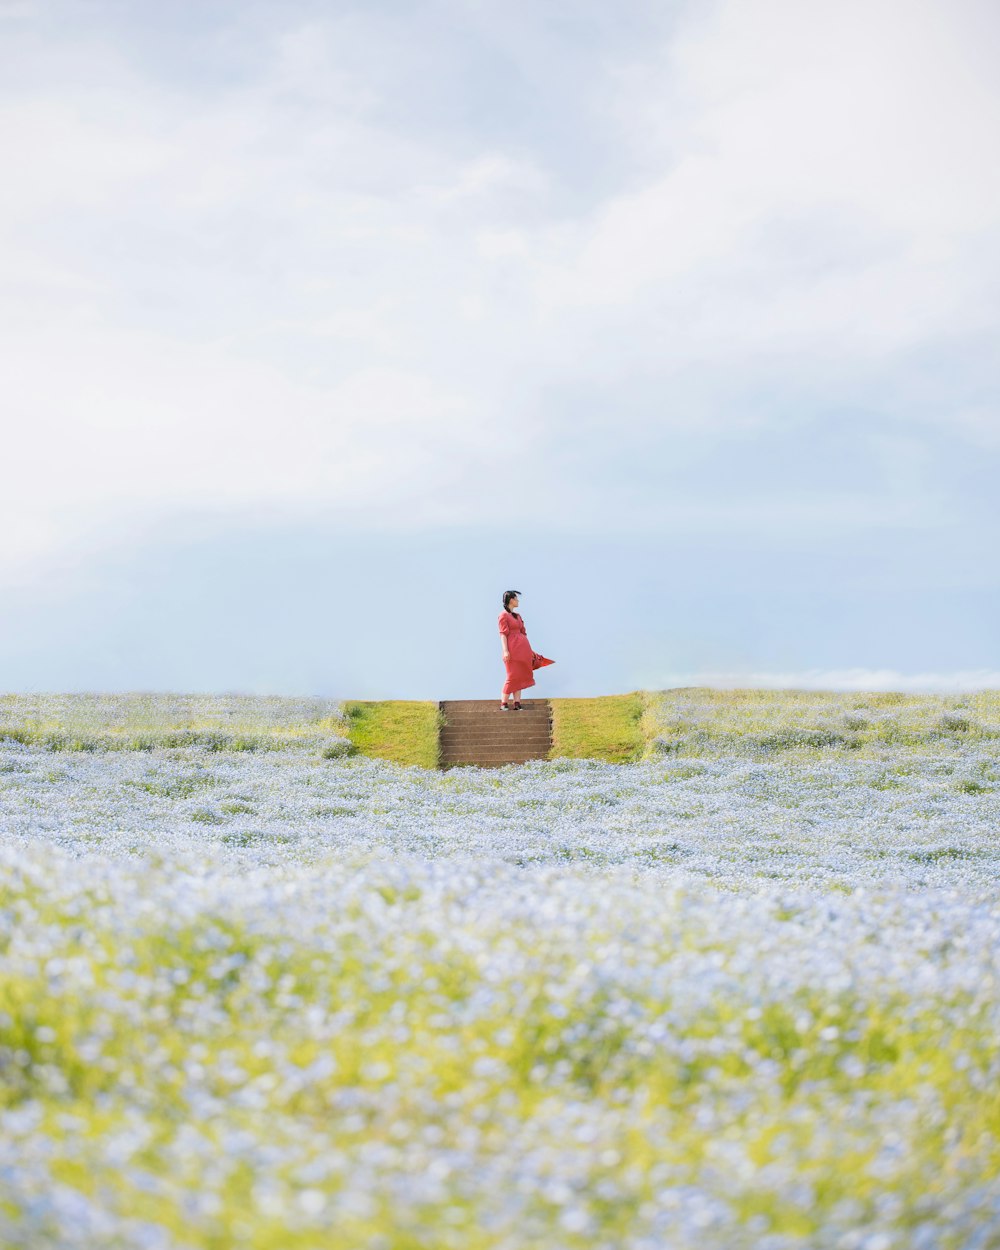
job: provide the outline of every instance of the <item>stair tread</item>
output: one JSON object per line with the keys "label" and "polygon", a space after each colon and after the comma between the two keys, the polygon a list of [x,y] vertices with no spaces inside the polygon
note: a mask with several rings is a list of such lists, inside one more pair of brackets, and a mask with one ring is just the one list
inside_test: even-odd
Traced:
{"label": "stair tread", "polygon": [[493,752],[510,753],[518,754],[528,752],[547,751],[551,745],[546,741],[539,741],[530,743],[514,744],[483,740],[475,742],[442,744],[443,750],[448,753],[459,753],[485,750]]}
{"label": "stair tread", "polygon": [[[499,696],[495,699],[455,700],[445,700],[439,701],[441,706],[475,707],[480,706],[493,706],[499,703]],[[530,698],[531,699],[522,699],[522,706],[546,706],[550,700]]]}
{"label": "stair tread", "polygon": [[550,757],[546,755],[531,755],[529,751],[519,755],[508,755],[504,752],[486,751],[468,751],[458,755],[446,755],[441,757],[441,764],[475,764],[482,760],[489,760],[491,764],[524,764],[528,760],[546,760]]}
{"label": "stair tread", "polygon": [[525,757],[546,758],[549,750],[532,750],[516,752],[499,751],[486,747],[477,749],[442,753],[442,757],[452,758],[478,756],[503,757]]}
{"label": "stair tread", "polygon": [[548,745],[551,740],[546,736],[526,736],[513,740],[502,736],[482,735],[469,735],[461,737],[450,737],[441,739],[442,744],[451,747],[460,747],[464,744],[468,744],[484,742],[492,744],[504,749],[518,749],[523,746],[535,746],[543,744]]}
{"label": "stair tread", "polygon": [[474,738],[476,739],[445,740],[441,742],[442,749],[456,751],[476,749],[483,747],[495,750],[508,751],[533,750],[548,749],[551,744],[548,739],[541,739],[525,740],[514,743],[508,741],[489,738]]}
{"label": "stair tread", "polygon": [[522,748],[512,749],[504,744],[496,744],[484,742],[443,748],[442,754],[454,755],[459,754],[487,753],[494,754],[547,754],[550,748],[548,743],[542,743],[526,745]]}
{"label": "stair tread", "polygon": [[469,715],[451,716],[445,715],[445,723],[451,725],[486,724],[511,724],[522,723],[547,725],[551,722],[547,716],[539,715],[527,715],[522,712],[502,712],[498,709],[495,714],[481,715]]}
{"label": "stair tread", "polygon": [[499,713],[494,717],[476,717],[446,718],[445,726],[505,725],[533,725],[548,728],[550,723],[547,717],[526,717],[518,713]]}

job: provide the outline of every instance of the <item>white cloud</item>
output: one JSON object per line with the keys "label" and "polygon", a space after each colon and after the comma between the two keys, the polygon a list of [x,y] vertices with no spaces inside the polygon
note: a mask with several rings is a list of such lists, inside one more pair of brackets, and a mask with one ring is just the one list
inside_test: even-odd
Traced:
{"label": "white cloud", "polygon": [[721,689],[752,688],[797,689],[871,692],[890,691],[922,693],[945,692],[971,692],[989,689],[1000,689],[1000,670],[983,669],[945,673],[929,672],[906,674],[890,669],[851,668],[838,670],[811,669],[806,671],[788,672],[669,674],[658,681],[657,689],[671,689],[702,686]]}
{"label": "white cloud", "polygon": [[1000,399],[992,406],[982,406],[962,408],[944,413],[937,411],[927,414],[924,418],[928,423],[954,431],[974,444],[986,450],[1000,451]]}
{"label": "white cloud", "polygon": [[17,541],[5,545],[5,570],[23,580],[27,568],[68,528],[94,527],[94,541],[112,536],[123,518],[177,509],[216,510],[279,507],[290,515],[324,508],[364,512],[377,482],[383,519],[398,524],[434,520],[463,458],[482,455],[480,426],[469,420],[468,398],[417,372],[388,368],[360,368],[336,384],[321,386],[291,378],[267,360],[234,359],[214,344],[187,344],[136,331],[108,331],[82,318],[45,338],[8,334],[7,396],[17,417],[4,433],[16,472],[0,500],[0,530]]}
{"label": "white cloud", "polygon": [[[767,396],[793,378],[822,389],[895,353],[994,325],[1000,213],[1000,90],[980,37],[981,13],[966,3],[808,5],[786,0],[695,6],[667,44],[645,48],[627,66],[595,49],[589,97],[577,100],[580,132],[605,110],[631,163],[576,203],[561,182],[559,138],[517,143],[407,115],[428,75],[452,70],[447,56],[410,46],[388,17],[362,12],[302,23],[289,8],[282,28],[226,79],[176,83],[140,67],[113,38],[36,42],[27,5],[18,74],[0,98],[0,156],[10,177],[0,216],[6,453],[17,469],[0,500],[0,579],[27,579],[88,534],[94,545],[137,531],[152,517],[193,508],[331,511],[380,527],[491,522],[499,483],[523,524],[589,525],[602,511],[611,526],[929,525],[942,501],[927,496],[920,450],[886,443],[887,492],[718,499],[705,481],[670,499],[601,474],[600,441],[667,427],[683,435],[744,429],[772,421]],[[995,446],[994,411],[960,394],[928,418],[984,445]],[[569,389],[583,397],[565,436],[596,450],[589,474],[558,456],[565,418],[548,400]],[[531,16],[513,10],[504,55],[531,47]],[[641,378],[650,402],[625,412],[613,395]]]}
{"label": "white cloud", "polygon": [[[1000,188],[1000,90],[993,61],[975,50],[982,37],[969,5],[856,0],[834,5],[804,4],[799,0],[731,0],[700,8],[657,58],[643,57],[629,72],[615,71],[608,93],[646,177],[639,185],[604,202],[590,216],[553,236],[557,260],[541,267],[540,298],[551,320],[594,307],[654,326],[647,348],[680,361],[694,354],[722,361],[800,350],[822,357],[876,356],[926,341],[929,336],[994,325]],[[795,253],[803,230],[811,233],[801,258]]]}

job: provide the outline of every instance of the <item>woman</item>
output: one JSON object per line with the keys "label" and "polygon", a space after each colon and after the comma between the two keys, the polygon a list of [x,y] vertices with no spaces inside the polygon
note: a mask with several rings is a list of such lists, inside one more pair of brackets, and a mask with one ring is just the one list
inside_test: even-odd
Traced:
{"label": "woman", "polygon": [[501,638],[503,659],[507,675],[501,695],[500,710],[508,710],[507,697],[513,695],[513,710],[521,710],[520,696],[522,689],[534,685],[533,669],[555,663],[552,660],[533,652],[527,637],[523,620],[516,610],[519,604],[518,591],[508,589],[503,596],[504,610],[497,619]]}

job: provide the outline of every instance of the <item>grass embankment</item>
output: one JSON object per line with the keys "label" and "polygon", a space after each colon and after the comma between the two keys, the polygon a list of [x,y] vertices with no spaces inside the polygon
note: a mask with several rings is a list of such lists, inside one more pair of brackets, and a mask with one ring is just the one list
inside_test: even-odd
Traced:
{"label": "grass embankment", "polygon": [[996,742],[1000,737],[1000,690],[935,695],[882,692],[742,688],[727,690],[695,687],[648,692],[648,732],[651,754],[710,755],[767,754],[792,750],[844,750],[865,755],[902,747],[940,749],[959,743]]}
{"label": "grass embankment", "polygon": [[643,757],[653,727],[649,719],[646,691],[635,691],[624,694],[587,698],[551,698],[553,728],[551,757],[590,758],[620,763],[637,761]]}
{"label": "grass embankment", "polygon": [[[1000,690],[935,695],[894,692],[855,692],[691,687],[640,691],[590,698],[553,698],[553,757],[585,758],[622,763],[659,755],[692,756],[850,753],[855,756],[879,756],[887,750],[952,750],[964,743],[991,747],[1000,742]],[[441,717],[436,702],[419,700],[339,701],[321,698],[131,692],[107,694],[0,694],[0,739],[62,751],[144,750],[201,747],[213,751],[270,751],[288,748],[318,748],[323,759],[358,754],[426,768],[438,768]]]}
{"label": "grass embankment", "polygon": [[211,751],[266,751],[292,746],[318,746],[334,753],[343,745],[345,726],[339,715],[339,701],[321,698],[219,694],[181,694],[157,692],[38,694],[15,693],[0,695],[0,740],[42,747],[52,751],[148,751],[158,748],[204,747]]}
{"label": "grass embankment", "polygon": [[343,709],[347,719],[349,738],[357,752],[367,756],[427,768],[437,768],[440,759],[439,732],[443,718],[436,702],[408,700],[369,701],[349,700],[344,702]]}
{"label": "grass embankment", "polygon": [[[550,757],[591,758],[615,762],[626,762],[643,757],[651,728],[646,719],[647,705],[644,692],[637,691],[626,694],[589,698],[552,699],[553,719],[553,745]],[[439,734],[442,718],[436,703],[424,701],[355,701],[344,702],[349,736],[355,750],[363,755],[431,768],[439,766]]]}

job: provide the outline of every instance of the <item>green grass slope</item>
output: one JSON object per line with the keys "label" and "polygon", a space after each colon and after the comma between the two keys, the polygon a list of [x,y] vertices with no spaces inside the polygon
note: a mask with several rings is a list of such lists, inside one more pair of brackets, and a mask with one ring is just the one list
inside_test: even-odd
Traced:
{"label": "green grass slope", "polygon": [[364,701],[348,700],[342,705],[347,718],[349,739],[358,753],[407,765],[435,768],[439,762],[439,731],[443,718],[436,702],[411,700]]}
{"label": "green grass slope", "polygon": [[552,698],[553,742],[550,757],[591,758],[620,763],[634,761],[643,757],[652,727],[647,715],[647,692],[635,691],[624,694],[595,697]]}

